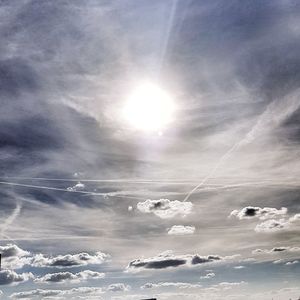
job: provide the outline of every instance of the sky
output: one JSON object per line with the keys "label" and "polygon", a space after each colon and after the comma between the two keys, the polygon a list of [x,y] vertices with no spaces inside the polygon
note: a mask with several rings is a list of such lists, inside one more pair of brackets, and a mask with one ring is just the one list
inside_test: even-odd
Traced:
{"label": "sky", "polygon": [[138,300],[147,298],[189,300],[245,299],[254,300],[296,300],[300,295],[300,158],[300,2],[291,0],[213,0],[209,1],[199,0],[0,0],[0,252],[2,256],[0,287],[2,299],[67,299]]}

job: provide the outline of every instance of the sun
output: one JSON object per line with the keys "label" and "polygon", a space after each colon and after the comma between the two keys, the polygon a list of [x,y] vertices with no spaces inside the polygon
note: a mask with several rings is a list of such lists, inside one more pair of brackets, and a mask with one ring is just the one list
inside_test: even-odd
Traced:
{"label": "sun", "polygon": [[138,85],[129,96],[123,110],[123,115],[126,121],[133,127],[137,129],[150,132],[155,131],[161,133],[172,120],[175,109],[175,106],[173,100],[169,94],[164,90],[157,85],[148,82]]}

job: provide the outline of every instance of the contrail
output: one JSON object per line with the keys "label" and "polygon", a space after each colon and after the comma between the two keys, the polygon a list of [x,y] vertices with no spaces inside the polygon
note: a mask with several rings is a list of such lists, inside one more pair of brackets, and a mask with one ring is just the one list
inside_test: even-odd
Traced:
{"label": "contrail", "polygon": [[228,158],[233,151],[239,147],[241,143],[244,139],[243,140],[237,143],[233,146],[220,158],[218,162],[215,166],[202,181],[189,192],[186,196],[183,201],[187,201],[192,194],[204,184],[205,184],[207,180],[213,176],[218,169],[222,163],[224,161]]}
{"label": "contrail", "polygon": [[5,238],[10,239],[5,233],[8,228],[15,220],[19,215],[21,211],[22,205],[19,203],[17,203],[16,207],[11,215],[7,218],[2,226],[1,231],[1,233],[0,233],[2,237],[7,237]]}
{"label": "contrail", "polygon": [[235,144],[220,158],[215,166],[204,179],[187,194],[183,201],[187,201],[192,194],[200,187],[205,184],[207,180],[213,176],[223,162],[226,161],[231,154],[233,152],[241,146],[248,144],[254,140],[257,134],[263,130],[269,130],[278,125],[287,117],[297,110],[300,105],[298,97],[299,92],[300,88],[297,91],[287,97],[286,101],[280,102],[275,101],[270,103],[264,111],[259,117],[254,125],[244,137],[240,141]]}
{"label": "contrail", "polygon": [[[69,190],[68,189],[52,187],[35,185],[23,184],[12,182],[6,182],[0,181],[0,184],[7,185],[25,187],[37,189],[52,190],[57,191],[61,191],[71,193],[77,193],[87,195],[106,196],[111,196],[110,193],[100,193],[94,192]],[[138,200],[142,199],[141,197],[137,197],[126,195],[117,195],[113,194],[112,196],[116,197],[127,198],[138,199]]]}

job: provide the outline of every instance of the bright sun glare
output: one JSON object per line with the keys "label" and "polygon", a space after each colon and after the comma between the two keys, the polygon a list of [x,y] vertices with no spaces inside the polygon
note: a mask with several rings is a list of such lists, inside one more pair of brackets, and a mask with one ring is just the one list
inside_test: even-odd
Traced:
{"label": "bright sun glare", "polygon": [[169,94],[158,86],[154,84],[150,83],[144,83],[136,88],[130,95],[125,105],[123,112],[125,118],[130,125],[137,129],[148,131],[157,131],[161,132],[172,120],[172,117],[175,109],[173,101]]}

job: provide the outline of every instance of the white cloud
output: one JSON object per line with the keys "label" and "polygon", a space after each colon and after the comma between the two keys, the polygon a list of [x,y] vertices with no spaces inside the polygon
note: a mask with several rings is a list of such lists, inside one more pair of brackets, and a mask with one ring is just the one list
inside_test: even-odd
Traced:
{"label": "white cloud", "polygon": [[214,277],[215,277],[215,273],[211,272],[209,273],[205,274],[207,275],[201,276],[200,275],[200,279],[210,279]]}
{"label": "white cloud", "polygon": [[14,244],[8,244],[4,246],[0,246],[0,252],[2,255],[3,260],[2,261],[2,265],[4,268],[11,269],[17,269],[21,268],[25,265],[30,263],[30,252],[24,250]]}
{"label": "white cloud", "polygon": [[182,282],[161,282],[157,283],[147,283],[142,286],[141,285],[141,289],[149,289],[158,288],[169,287],[183,289],[196,288],[200,288],[202,287],[201,284],[195,283],[197,284]]}
{"label": "white cloud", "polygon": [[85,186],[83,183],[79,182],[78,183],[71,187],[68,187],[67,190],[72,191],[79,191],[84,190]]}
{"label": "white cloud", "polygon": [[130,290],[132,288],[128,285],[126,285],[122,283],[113,283],[115,284],[110,284],[106,289],[107,291],[116,292],[125,292]]}
{"label": "white cloud", "polygon": [[16,256],[20,257],[27,256],[31,253],[29,252],[24,250],[17,246],[18,245],[12,244],[8,244],[5,246],[0,246],[0,253],[2,254],[2,258],[14,257]]}
{"label": "white cloud", "polygon": [[274,232],[289,228],[289,222],[288,222],[284,219],[274,220],[276,219],[270,219],[272,220],[268,220],[257,225],[256,224],[255,231],[258,232],[266,232],[264,233]]}
{"label": "white cloud", "polygon": [[24,273],[18,274],[15,272],[11,270],[1,270],[0,273],[0,285],[18,284],[30,280],[28,279],[33,279],[34,277],[32,273]]}
{"label": "white cloud", "polygon": [[240,269],[244,269],[246,267],[241,265],[240,266],[236,266],[233,268],[239,270]]}
{"label": "white cloud", "polygon": [[79,299],[89,299],[87,298],[91,296],[95,296],[99,297],[96,299],[100,299],[102,298],[98,298],[105,292],[102,288],[94,287],[78,287],[80,288],[75,288],[67,290],[60,290],[38,289],[21,292],[14,293],[10,295],[10,298],[15,299],[38,299],[52,297],[65,297],[67,296],[72,298],[79,297],[81,298]]}
{"label": "white cloud", "polygon": [[235,210],[230,213],[230,217],[236,217],[239,219],[245,219],[258,218],[261,220],[271,219],[278,216],[282,216],[287,214],[287,208],[283,207],[280,209],[265,207],[264,208],[248,206],[249,207],[245,207],[239,211],[240,210]]}
{"label": "white cloud", "polygon": [[194,233],[195,231],[195,227],[193,226],[173,225],[168,231],[168,234],[171,235],[190,235]]}
{"label": "white cloud", "polygon": [[285,246],[281,246],[279,247],[275,247],[271,249],[256,249],[251,252],[254,254],[274,254],[284,252],[300,252],[300,247],[293,247]]}
{"label": "white cloud", "polygon": [[90,264],[101,264],[110,256],[106,254],[101,252],[97,252],[93,255],[86,253],[81,253],[72,255],[72,254],[63,255],[59,255],[54,257],[47,257],[42,254],[38,254],[33,257],[32,261],[32,265],[36,267],[54,267],[61,268],[79,266],[84,266]]}
{"label": "white cloud", "polygon": [[292,223],[299,222],[300,220],[300,214],[296,214],[288,220],[290,221],[288,222]]}
{"label": "white cloud", "polygon": [[143,202],[139,202],[137,205],[137,208],[140,212],[145,213],[152,213],[159,217],[163,219],[172,218],[179,215],[180,216],[185,216],[191,213],[191,212],[193,205],[191,202],[185,202],[177,200],[172,201],[168,199],[152,200],[149,199]]}
{"label": "white cloud", "polygon": [[299,261],[297,260],[293,260],[295,261],[290,261],[286,262],[286,265],[294,265],[299,263]]}

